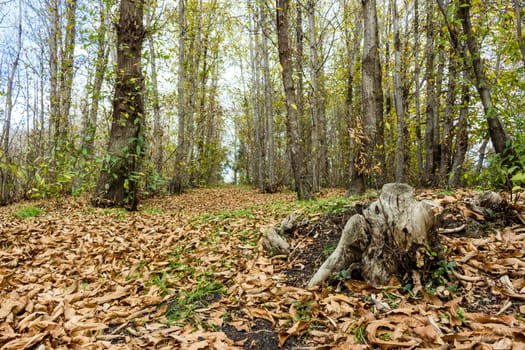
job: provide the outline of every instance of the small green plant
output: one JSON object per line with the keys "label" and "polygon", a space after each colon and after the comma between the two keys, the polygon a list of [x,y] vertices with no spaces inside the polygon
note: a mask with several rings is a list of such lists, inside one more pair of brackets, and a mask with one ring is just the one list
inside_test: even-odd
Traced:
{"label": "small green plant", "polygon": [[384,340],[382,341],[387,341],[391,340],[392,336],[392,333],[388,332],[384,333],[379,335],[379,339]]}
{"label": "small green plant", "polygon": [[176,294],[174,299],[168,303],[168,309],[166,315],[169,325],[173,324],[181,326],[189,322],[192,323],[197,323],[200,321],[193,317],[194,310],[208,306],[210,302],[226,292],[222,283],[213,279],[213,276],[209,275],[203,275],[199,277],[199,282],[193,290],[183,292]]}
{"label": "small green plant", "polygon": [[352,329],[352,333],[356,342],[360,344],[367,344],[368,342],[367,338],[366,333],[365,327],[363,325],[359,324],[360,325],[355,325]]}
{"label": "small green plant", "polygon": [[340,271],[334,275],[335,280],[339,281],[340,282],[344,282],[352,278],[346,269]]}
{"label": "small green plant", "polygon": [[43,212],[44,211],[38,208],[29,206],[30,207],[25,207],[25,208],[15,213],[14,216],[18,218],[22,218],[35,217],[41,215]]}
{"label": "small green plant", "polygon": [[164,272],[155,274],[153,278],[152,284],[156,285],[159,289],[161,292],[161,296],[165,296],[172,293],[171,289],[168,286],[168,274],[165,270]]}
{"label": "small green plant", "polygon": [[293,316],[296,321],[307,321],[311,319],[311,314],[312,308],[314,304],[313,301],[309,300],[304,301],[300,300],[297,300],[292,302],[292,304],[294,307],[295,312]]}
{"label": "small green plant", "polygon": [[332,245],[325,246],[322,251],[321,254],[324,259],[328,258],[335,250],[337,246],[336,244],[330,244]]}
{"label": "small green plant", "polygon": [[465,316],[465,310],[463,308],[459,308],[457,312],[457,318],[463,323],[467,322],[468,321],[466,317]]}

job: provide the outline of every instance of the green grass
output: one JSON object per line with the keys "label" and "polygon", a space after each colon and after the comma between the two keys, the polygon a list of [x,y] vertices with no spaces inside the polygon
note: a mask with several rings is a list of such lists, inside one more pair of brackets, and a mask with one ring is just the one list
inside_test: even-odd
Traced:
{"label": "green grass", "polygon": [[161,215],[164,214],[164,211],[160,208],[152,206],[145,205],[141,210],[143,212],[149,214],[157,215]]}
{"label": "green grass", "polygon": [[168,309],[165,315],[170,325],[177,325],[182,326],[189,323],[194,325],[200,322],[198,318],[193,316],[195,310],[198,309],[207,307],[211,301],[224,294],[227,291],[222,283],[214,279],[213,274],[208,274],[202,275],[198,278],[198,284],[191,290],[174,294],[175,298],[170,302],[168,304]]}
{"label": "green grass", "polygon": [[38,208],[29,206],[30,207],[26,207],[13,214],[14,216],[18,218],[22,218],[35,217],[40,215],[45,212],[44,211]]}
{"label": "green grass", "polygon": [[223,223],[231,221],[235,219],[255,219],[255,216],[252,210],[248,209],[241,209],[239,210],[222,210],[204,214],[194,217],[192,223],[195,225],[205,224],[210,223],[214,223],[219,221]]}

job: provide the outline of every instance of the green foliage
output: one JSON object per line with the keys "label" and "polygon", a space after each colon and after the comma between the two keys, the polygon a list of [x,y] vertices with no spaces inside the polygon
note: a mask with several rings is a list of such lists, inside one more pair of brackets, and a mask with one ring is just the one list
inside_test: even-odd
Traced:
{"label": "green foliage", "polygon": [[35,207],[29,206],[28,206],[13,214],[14,217],[20,218],[35,217],[41,215],[44,211],[41,209]]}
{"label": "green foliage", "polygon": [[226,291],[223,284],[213,278],[212,274],[201,276],[198,280],[198,284],[192,290],[180,292],[175,294],[173,299],[168,304],[168,309],[166,313],[166,317],[169,324],[174,324],[182,326],[188,323],[197,324],[201,321],[193,316],[194,310],[208,306],[211,301],[223,295]]}
{"label": "green foliage", "polygon": [[494,155],[490,160],[490,164],[486,171],[488,183],[491,187],[501,188],[509,185],[513,186],[509,190],[513,191],[523,190],[525,183],[525,133],[518,133],[512,141],[512,146],[514,153],[506,159],[502,159],[499,155]]}
{"label": "green foliage", "polygon": [[351,328],[351,333],[353,334],[355,342],[359,344],[368,344],[368,338],[367,340],[366,330],[364,326],[360,324],[355,323]]}
{"label": "green foliage", "polygon": [[294,311],[293,318],[297,321],[307,321],[311,319],[311,314],[314,303],[312,300],[296,300],[292,302],[292,306]]}

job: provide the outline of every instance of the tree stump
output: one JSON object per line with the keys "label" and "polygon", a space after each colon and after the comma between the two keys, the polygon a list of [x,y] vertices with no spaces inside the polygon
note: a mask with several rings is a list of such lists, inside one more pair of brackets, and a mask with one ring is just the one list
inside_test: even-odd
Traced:
{"label": "tree stump", "polygon": [[357,269],[365,281],[375,286],[386,285],[393,276],[402,277],[414,267],[422,267],[425,263],[424,259],[428,252],[428,248],[436,246],[437,236],[435,216],[430,203],[416,201],[413,196],[413,188],[406,184],[392,183],[383,186],[379,199],[372,203],[361,215],[357,214],[351,217],[346,224],[339,242],[336,248],[311,279],[308,284],[309,288],[320,284],[336,273],[347,270],[348,276]]}

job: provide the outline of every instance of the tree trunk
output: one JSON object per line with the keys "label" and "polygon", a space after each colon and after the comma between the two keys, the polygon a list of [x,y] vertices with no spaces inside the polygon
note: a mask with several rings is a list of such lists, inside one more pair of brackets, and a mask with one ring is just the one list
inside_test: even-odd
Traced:
{"label": "tree trunk", "polygon": [[525,68],[525,45],[523,37],[522,27],[522,23],[521,2],[519,1],[514,1],[514,7],[516,15],[516,25],[517,41],[520,49],[522,62],[523,64],[523,68]]}
{"label": "tree trunk", "polygon": [[[362,148],[362,124],[359,115],[354,113],[353,97],[354,93],[354,72],[356,59],[362,35],[360,29],[357,29],[352,38],[345,25],[346,49],[349,62],[347,72],[348,76],[347,81],[345,104],[346,112],[346,120],[348,128],[349,148],[349,176],[350,181],[347,195],[358,194],[364,193],[366,189],[364,176],[360,176],[360,170],[363,166],[360,161],[364,158],[364,152]],[[356,16],[355,22],[357,22],[360,16]],[[361,29],[361,26],[356,27]]]}
{"label": "tree trunk", "polygon": [[468,147],[468,138],[469,132],[467,116],[468,116],[468,112],[470,97],[469,87],[464,83],[462,83],[462,103],[459,115],[459,119],[457,124],[455,153],[453,158],[452,167],[452,173],[447,184],[452,187],[455,187],[459,185],[463,174],[463,166]]}
{"label": "tree trunk", "polygon": [[266,165],[265,176],[263,186],[263,191],[272,193],[277,191],[277,186],[275,176],[275,154],[274,129],[273,90],[271,77],[270,60],[269,58],[270,52],[268,41],[268,16],[265,11],[265,7],[262,1],[259,4],[259,17],[261,21],[262,33],[262,63],[264,94],[264,111],[266,126],[266,137],[264,143],[266,147]]}
{"label": "tree trunk", "polygon": [[136,210],[138,202],[138,187],[140,162],[143,156],[144,142],[143,130],[144,118],[144,92],[141,60],[142,48],[145,32],[143,22],[143,0],[121,0],[120,5],[120,15],[117,27],[117,66],[111,130],[106,160],[97,185],[96,192],[92,200],[94,206],[114,206],[125,207],[130,210]]}
{"label": "tree trunk", "polygon": [[424,172],[423,162],[422,143],[421,120],[421,101],[420,103],[421,88],[419,76],[420,76],[420,67],[418,54],[419,52],[419,4],[418,0],[414,0],[414,56],[415,54],[414,63],[414,87],[415,121],[416,154],[418,171],[417,174],[419,179],[418,182],[420,185]]}
{"label": "tree trunk", "polygon": [[[363,111],[362,115],[363,121],[363,147],[362,151],[366,152],[364,156],[364,168],[359,170],[358,176],[365,178],[362,180],[366,186],[367,180],[371,180],[374,172],[377,178],[382,176],[375,163],[374,155],[382,155],[376,159],[381,163],[381,159],[384,159],[384,135],[379,135],[382,133],[383,113],[383,97],[381,79],[381,68],[379,58],[379,47],[377,19],[376,0],[363,0],[364,26],[363,54],[362,59],[362,97]],[[385,165],[380,163],[379,168]]]}
{"label": "tree trunk", "polygon": [[415,268],[421,265],[429,247],[434,248],[437,242],[437,232],[435,228],[435,219],[431,204],[424,202],[419,202],[413,198],[413,189],[406,184],[392,183],[383,186],[381,196],[360,214],[353,215],[346,224],[337,247],[310,280],[308,284],[309,288],[319,285],[336,273],[346,270],[350,276],[352,272],[360,272],[361,277],[367,282],[375,286],[386,285],[392,277],[396,276],[403,280]]}
{"label": "tree trunk", "polygon": [[11,165],[12,159],[10,148],[10,133],[13,108],[13,87],[20,59],[20,56],[22,48],[22,1],[18,0],[18,21],[17,46],[13,61],[9,72],[5,94],[5,109],[3,131],[0,144],[2,149],[0,149],[0,164],[7,165],[0,168],[0,205],[5,205],[11,202],[15,194],[15,188],[16,178]]}
{"label": "tree trunk", "polygon": [[307,0],[307,13],[309,32],[310,58],[309,62],[310,74],[311,96],[310,100],[311,118],[311,140],[312,144],[311,151],[312,190],[317,193],[321,187],[322,148],[322,136],[323,120],[324,106],[323,97],[321,91],[321,66],[319,60],[319,54],[320,48],[318,44],[322,39],[317,40],[317,33],[315,11],[315,0]]}
{"label": "tree trunk", "polygon": [[[151,105],[153,112],[153,143],[152,147],[153,151],[153,162],[157,175],[161,175],[162,173],[164,162],[164,146],[163,141],[164,135],[161,121],[160,102],[160,98],[158,86],[157,57],[154,38],[151,35],[148,41],[151,75]],[[152,13],[148,17],[148,22],[153,22],[155,12],[152,8]]]}
{"label": "tree trunk", "polygon": [[2,150],[3,151],[0,157],[4,156],[9,160],[10,136],[11,122],[13,107],[13,87],[16,73],[17,73],[22,47],[22,7],[21,0],[18,1],[18,13],[19,19],[17,37],[17,46],[13,61],[10,69],[7,81],[7,87],[5,93],[5,109],[3,130],[1,142]]}
{"label": "tree trunk", "polygon": [[66,8],[66,31],[64,46],[62,50],[62,58],[60,68],[60,83],[59,87],[60,91],[60,113],[59,111],[60,124],[57,131],[58,133],[57,137],[59,150],[64,151],[68,141],[68,135],[70,131],[70,119],[71,101],[73,78],[73,72],[76,29],[76,18],[77,0],[68,0]]}
{"label": "tree trunk", "polygon": [[188,114],[187,98],[186,96],[189,85],[187,81],[187,67],[189,63],[186,56],[186,45],[187,27],[185,15],[186,1],[180,0],[178,6],[179,34],[179,51],[177,99],[178,130],[177,135],[177,144],[175,156],[174,174],[169,187],[169,192],[181,194],[187,185],[187,166],[186,161],[187,147],[186,134]]}
{"label": "tree trunk", "polygon": [[456,98],[457,94],[456,89],[456,83],[458,68],[457,59],[452,48],[449,55],[448,81],[445,110],[443,117],[443,128],[441,140],[441,145],[440,149],[441,153],[440,157],[440,161],[437,184],[441,185],[445,184],[447,175],[451,169],[452,157],[453,126],[452,117],[453,111],[456,104]]}
{"label": "tree trunk", "polygon": [[393,15],[394,41],[394,96],[397,121],[397,135],[395,161],[395,178],[396,182],[402,183],[406,182],[406,173],[407,169],[405,160],[407,159],[405,148],[405,105],[403,89],[401,79],[401,43],[399,31],[399,17],[395,0],[391,2]]}
{"label": "tree trunk", "polygon": [[58,72],[59,63],[58,58],[58,53],[61,40],[60,14],[59,11],[58,0],[50,0],[48,8],[50,26],[49,43],[49,72],[50,76],[49,109],[49,121],[50,125],[49,129],[50,143],[51,150],[57,146],[58,136],[58,131],[60,128],[60,102]]}
{"label": "tree trunk", "polygon": [[434,43],[435,29],[434,31],[433,9],[432,2],[427,2],[426,37],[426,59],[425,70],[426,92],[425,128],[425,155],[424,178],[423,182],[426,187],[432,183],[435,172],[436,161],[438,150],[434,148],[436,136],[435,131],[440,127],[435,124],[435,114],[437,114],[438,102],[436,83],[436,79],[437,75],[435,63],[436,52]]}
{"label": "tree trunk", "polygon": [[312,199],[311,189],[305,177],[305,159],[303,149],[300,138],[298,105],[293,76],[292,51],[291,53],[289,34],[289,10],[290,0],[277,0],[276,19],[278,38],[278,43],[279,59],[282,69],[282,79],[285,93],[287,116],[286,122],[287,136],[288,141],[287,145],[291,159],[292,170],[295,183],[295,189],[299,200],[307,200]]}
{"label": "tree trunk", "polygon": [[109,52],[107,32],[107,9],[102,1],[99,2],[100,10],[99,16],[100,22],[97,32],[97,52],[95,62],[95,69],[93,81],[88,84],[86,91],[90,96],[90,104],[82,107],[83,111],[82,139],[80,147],[81,159],[79,159],[77,165],[79,174],[75,179],[74,186],[76,190],[82,189],[82,181],[86,182],[86,178],[89,178],[92,174],[86,172],[91,170],[86,164],[95,157],[95,139],[96,135],[99,109],[99,104],[102,98],[101,93],[107,69]]}

